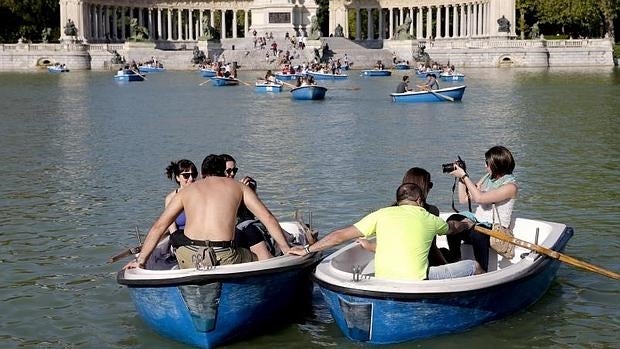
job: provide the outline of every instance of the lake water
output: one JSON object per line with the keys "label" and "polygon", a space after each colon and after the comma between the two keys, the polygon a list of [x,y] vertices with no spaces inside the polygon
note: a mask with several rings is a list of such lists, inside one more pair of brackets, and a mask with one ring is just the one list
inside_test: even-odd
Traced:
{"label": "lake water", "polygon": [[[0,227],[0,264],[3,268],[0,286],[0,348],[185,348],[150,331],[137,315],[126,289],[115,282],[116,273],[123,263],[105,264],[108,257],[136,244],[135,227],[144,234],[161,211],[165,195],[176,186],[163,175],[169,161],[188,157],[199,165],[209,153],[228,153],[237,158],[240,174],[256,177],[260,196],[279,219],[291,219],[294,209],[310,211],[321,234],[354,222],[364,214],[390,203],[405,170],[416,165],[430,170],[435,184],[428,201],[450,211],[452,177],[441,174],[441,165],[461,155],[474,179],[484,174],[484,151],[499,143],[511,148],[518,164],[515,173],[522,186],[515,214],[523,217],[562,222],[576,229],[565,253],[620,273],[620,139],[620,70],[606,68],[553,70],[465,69],[467,89],[462,103],[393,104],[389,97],[403,73],[396,73],[390,78],[360,78],[354,70],[347,81],[325,82],[329,90],[325,101],[292,101],[288,91],[277,94],[257,94],[248,86],[218,88],[199,84],[205,80],[193,72],[169,72],[149,76],[145,82],[118,84],[109,72],[71,72],[63,75],[0,73]],[[620,286],[619,282],[565,265],[544,297],[532,307],[510,317],[461,333],[389,347],[406,348],[532,347],[611,348],[620,344]],[[342,336],[318,294],[314,298],[313,313],[304,321],[261,336],[231,344],[229,348],[361,347]],[[240,79],[251,83],[264,72],[241,72]]]}

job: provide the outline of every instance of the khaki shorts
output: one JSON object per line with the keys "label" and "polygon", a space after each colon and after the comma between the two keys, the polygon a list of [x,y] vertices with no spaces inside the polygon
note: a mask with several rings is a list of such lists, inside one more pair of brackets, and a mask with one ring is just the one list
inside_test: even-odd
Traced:
{"label": "khaki shorts", "polygon": [[190,245],[178,247],[175,252],[175,253],[180,269],[196,268],[199,262],[204,267],[219,265],[237,264],[241,263],[257,261],[258,260],[257,256],[248,249],[244,248],[217,248],[201,246]]}

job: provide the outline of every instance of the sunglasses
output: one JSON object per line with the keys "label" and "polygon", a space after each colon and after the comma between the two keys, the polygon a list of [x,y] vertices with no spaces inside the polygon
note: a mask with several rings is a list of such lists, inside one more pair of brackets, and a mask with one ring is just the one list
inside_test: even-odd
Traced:
{"label": "sunglasses", "polygon": [[197,173],[189,173],[185,172],[187,173],[180,173],[180,174],[183,178],[187,180],[188,178],[189,180],[190,176],[194,179],[196,179],[197,175]]}
{"label": "sunglasses", "polygon": [[236,167],[232,168],[227,168],[225,171],[226,173],[230,175],[230,174],[235,175],[237,173],[238,169],[239,168]]}

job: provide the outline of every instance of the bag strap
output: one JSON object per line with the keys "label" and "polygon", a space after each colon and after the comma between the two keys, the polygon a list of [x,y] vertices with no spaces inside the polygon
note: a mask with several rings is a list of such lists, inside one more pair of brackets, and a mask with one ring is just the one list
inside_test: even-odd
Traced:
{"label": "bag strap", "polygon": [[495,224],[495,217],[497,213],[497,221],[499,225],[503,226],[501,222],[500,215],[496,205],[495,206],[495,203],[492,204],[493,224]]}

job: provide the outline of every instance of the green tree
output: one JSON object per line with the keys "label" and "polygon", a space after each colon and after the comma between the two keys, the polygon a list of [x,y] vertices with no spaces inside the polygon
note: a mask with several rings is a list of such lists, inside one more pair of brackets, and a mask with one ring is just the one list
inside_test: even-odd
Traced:
{"label": "green tree", "polygon": [[59,11],[60,13],[59,2],[56,0],[0,0],[0,33],[0,42],[16,42],[19,37],[23,36],[29,39],[37,41],[41,40],[41,34],[44,28],[48,27],[52,28],[51,38],[58,38],[60,35]]}
{"label": "green tree", "polygon": [[317,14],[317,19],[323,36],[329,36],[329,0],[316,0],[316,4],[318,5]]}
{"label": "green tree", "polygon": [[518,13],[519,17],[518,24],[518,29],[520,33],[520,38],[525,40],[525,33],[529,27],[527,23],[526,18],[532,16],[536,11],[536,6],[537,0],[517,0],[516,5],[516,9]]}

